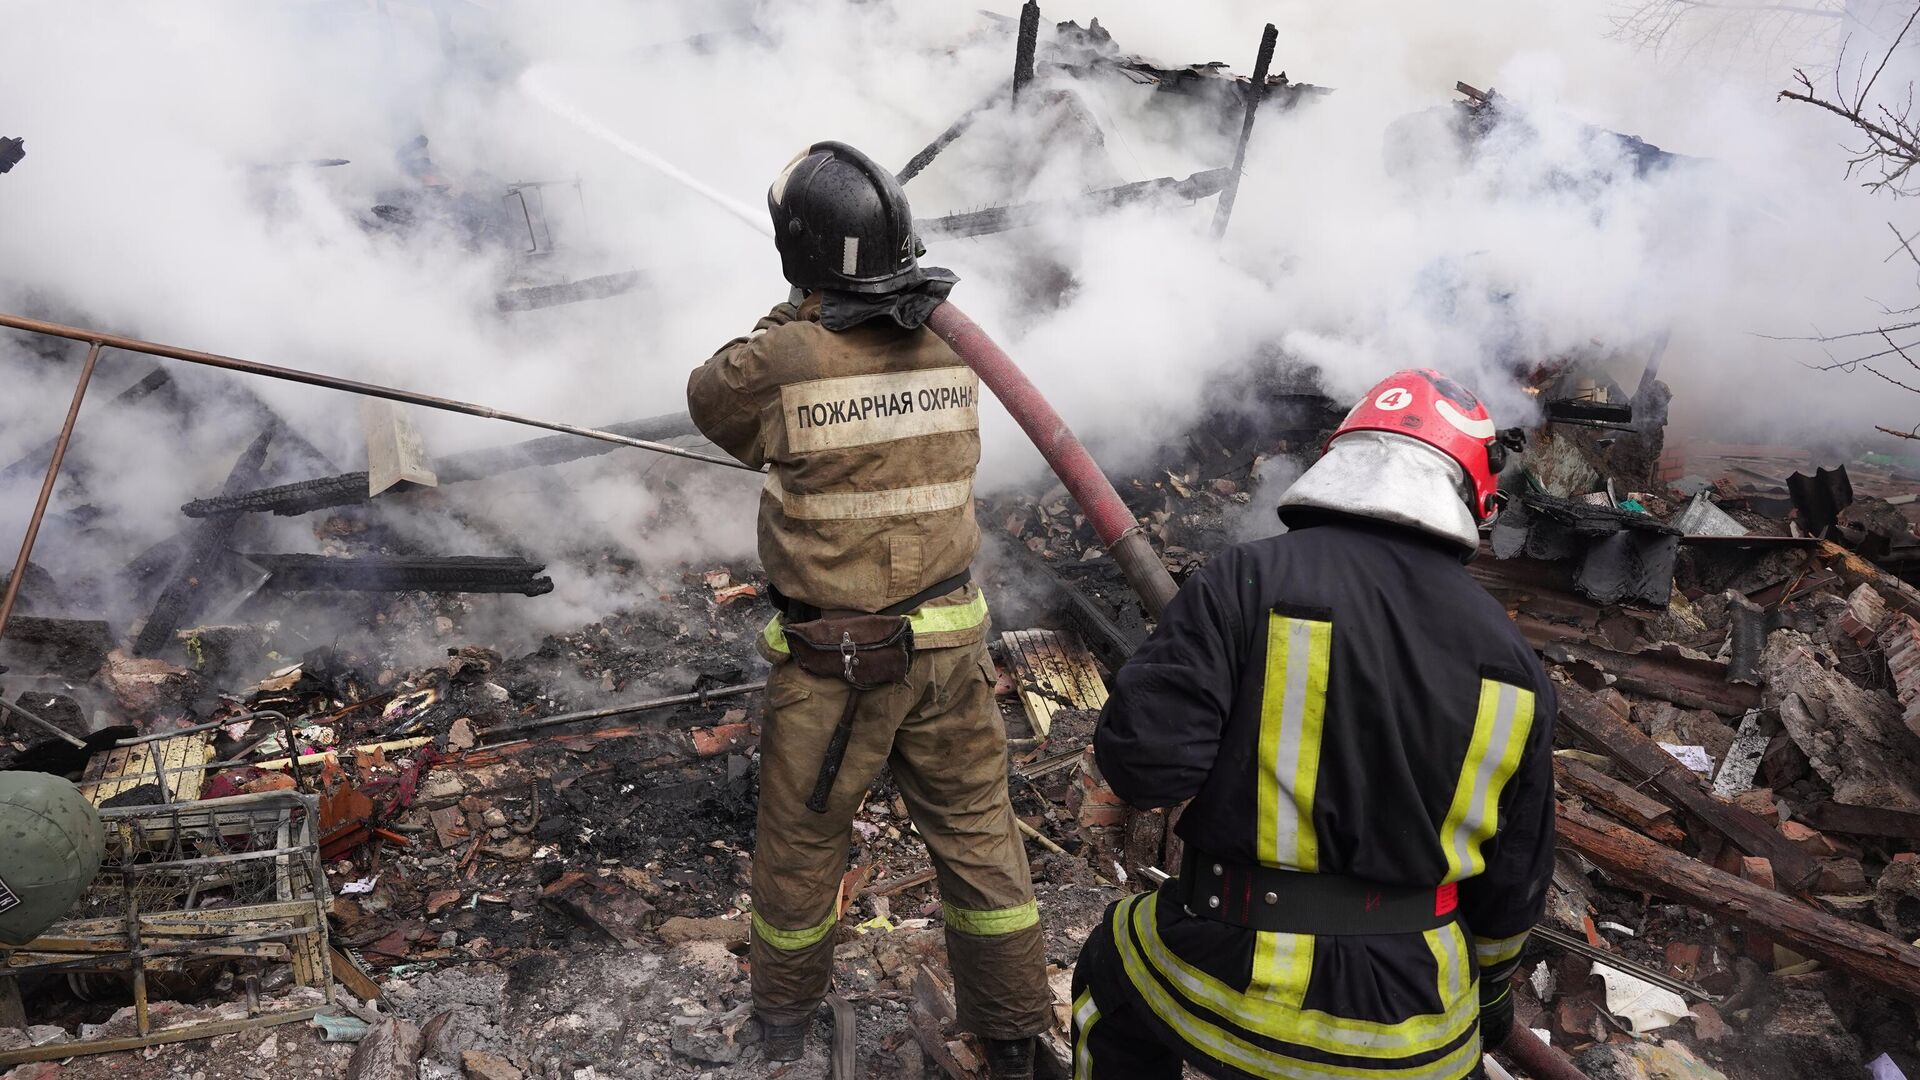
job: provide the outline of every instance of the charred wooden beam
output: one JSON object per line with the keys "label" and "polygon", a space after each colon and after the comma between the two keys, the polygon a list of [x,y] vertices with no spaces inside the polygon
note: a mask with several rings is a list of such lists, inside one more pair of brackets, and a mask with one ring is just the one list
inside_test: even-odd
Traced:
{"label": "charred wooden beam", "polygon": [[1152,198],[1180,199],[1194,201],[1220,193],[1227,183],[1232,170],[1221,168],[1194,173],[1183,179],[1168,177],[1139,181],[1095,191],[1070,199],[1043,201],[955,214],[916,221],[916,228],[923,237],[965,238],[1002,232],[1033,225],[1059,216],[1121,206]]}
{"label": "charred wooden beam", "polygon": [[1710,710],[1726,717],[1740,717],[1761,704],[1759,686],[1729,682],[1730,669],[1726,663],[1655,650],[1627,653],[1578,642],[1549,643],[1541,651],[1547,658],[1561,664],[1585,664],[1614,677],[1621,690],[1665,700],[1685,708]]}
{"label": "charred wooden beam", "polygon": [[187,517],[204,518],[230,513],[270,512],[284,516],[295,516],[315,510],[370,501],[370,472],[360,471],[328,477],[299,481],[267,488],[197,500],[184,505],[181,510]]}
{"label": "charred wooden beam", "polygon": [[1556,784],[1560,790],[1572,792],[1652,838],[1670,846],[1685,840],[1685,834],[1678,824],[1671,808],[1644,793],[1577,760],[1557,758],[1553,761]]}
{"label": "charred wooden beam", "polygon": [[[167,582],[134,643],[135,656],[152,656],[172,642],[175,629],[194,620],[205,606],[206,594],[200,586],[211,577],[216,561],[224,554],[241,516],[235,512],[211,516],[193,529],[185,551],[173,568]],[[235,494],[259,484],[267,449],[274,436],[274,428],[262,432],[238,459],[223,488],[223,494]]]}
{"label": "charred wooden beam", "polygon": [[[1265,95],[1260,93],[1248,93],[1243,122],[1228,180],[1217,205],[1212,227],[1213,236],[1216,240],[1223,236],[1231,216],[1254,127],[1257,109]],[[1277,42],[1277,27],[1269,22],[1265,27],[1258,52],[1251,86],[1266,87],[1271,63]]]}
{"label": "charred wooden beam", "polygon": [[[190,502],[181,508],[186,516],[198,518],[229,512],[269,512],[284,516],[295,516],[321,509],[369,502],[369,472],[360,471]],[[567,435],[551,435],[503,447],[490,447],[449,455],[440,461],[437,476],[442,485],[484,478],[523,468],[552,465],[613,452],[618,445]],[[604,430],[631,438],[662,439],[698,434],[688,414],[681,413],[612,425]]]}
{"label": "charred wooden beam", "polygon": [[1695,774],[1625,718],[1625,700],[1612,693],[1595,695],[1568,684],[1559,687],[1559,721],[1595,750],[1607,754],[1631,772],[1642,787],[1651,786],[1663,794],[1667,800],[1750,855],[1770,858],[1781,884],[1793,889],[1805,888],[1819,876],[1818,861],[1754,814],[1716,797]]}
{"label": "charred wooden beam", "polygon": [[632,291],[643,278],[638,270],[592,277],[570,282],[502,291],[496,295],[496,309],[503,312],[531,310],[617,296]]}
{"label": "charred wooden beam", "polygon": [[1807,807],[1802,816],[1806,824],[1821,831],[1904,840],[1912,844],[1920,844],[1920,813],[1877,806],[1860,806],[1831,802],[1824,802]]}
{"label": "charred wooden beam", "polygon": [[1022,7],[1017,37],[1015,66],[1013,80],[1013,93],[1017,103],[1020,92],[1030,84],[1034,77],[1038,33],[1041,13],[1037,0],[1028,0]]}
{"label": "charred wooden beam", "polygon": [[314,591],[325,590],[385,592],[418,591],[445,593],[514,593],[533,597],[553,591],[552,579],[538,576],[544,565],[513,557],[462,556],[446,557],[334,557],[306,554],[247,554],[242,557],[271,574],[265,587],[282,591]]}
{"label": "charred wooden beam", "polygon": [[1764,933],[1802,955],[1819,960],[1836,969],[1887,988],[1909,1001],[1920,1001],[1920,949],[1882,932],[1835,916],[1705,864],[1644,837],[1624,827],[1561,806],[1558,813],[1558,839],[1623,884],[1669,898]]}
{"label": "charred wooden beam", "polygon": [[896,180],[903,185],[915,177],[933,162],[940,153],[964,134],[982,114],[999,102],[1005,92],[1004,88],[996,88],[988,98],[965,112],[944,131],[911,159],[896,176]]}

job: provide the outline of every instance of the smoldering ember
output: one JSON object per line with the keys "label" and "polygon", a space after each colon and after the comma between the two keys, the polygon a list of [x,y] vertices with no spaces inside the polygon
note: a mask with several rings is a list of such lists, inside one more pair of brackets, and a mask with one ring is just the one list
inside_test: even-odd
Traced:
{"label": "smoldering ember", "polygon": [[282,0],[100,9],[18,0],[0,66],[0,533],[11,537],[0,616],[0,1076],[92,1078],[1159,1077],[1920,1078],[1920,335],[1914,307],[1920,2],[1900,0],[1303,5],[769,0],[547,6],[511,0]]}

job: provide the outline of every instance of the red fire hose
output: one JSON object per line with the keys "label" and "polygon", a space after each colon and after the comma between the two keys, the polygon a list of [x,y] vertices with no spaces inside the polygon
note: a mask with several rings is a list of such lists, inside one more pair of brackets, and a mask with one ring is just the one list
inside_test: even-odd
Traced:
{"label": "red fire hose", "polygon": [[1032,440],[1079,506],[1151,616],[1156,619],[1178,590],[1135,518],[1084,446],[1011,358],[972,320],[949,302],[941,304],[925,323],[976,373]]}

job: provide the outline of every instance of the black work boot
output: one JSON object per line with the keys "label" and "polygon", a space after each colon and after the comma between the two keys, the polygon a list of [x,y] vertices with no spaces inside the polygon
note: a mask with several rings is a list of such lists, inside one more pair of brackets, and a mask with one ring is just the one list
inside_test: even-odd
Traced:
{"label": "black work boot", "polygon": [[767,1061],[786,1062],[798,1060],[804,1055],[809,1020],[788,1024],[777,1024],[761,1019],[762,1041],[762,1054]]}
{"label": "black work boot", "polygon": [[1031,1037],[1013,1040],[984,1039],[990,1080],[1034,1080],[1035,1039]]}

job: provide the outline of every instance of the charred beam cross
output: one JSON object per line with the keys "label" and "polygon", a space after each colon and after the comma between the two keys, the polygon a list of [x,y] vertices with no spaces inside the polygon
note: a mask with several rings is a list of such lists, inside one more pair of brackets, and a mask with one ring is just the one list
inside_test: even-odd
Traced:
{"label": "charred beam cross", "polygon": [[1910,1001],[1920,1001],[1920,950],[1886,933],[1835,916],[1705,864],[1611,822],[1561,807],[1558,813],[1559,843],[1578,852],[1620,883],[1673,899],[1693,908],[1769,934],[1798,953],[1822,961],[1840,971],[1886,988]]}
{"label": "charred beam cross", "polygon": [[1560,687],[1558,721],[1592,747],[1621,763],[1645,786],[1656,788],[1673,804],[1717,832],[1749,855],[1770,858],[1783,884],[1793,889],[1807,888],[1818,876],[1816,860],[1751,812],[1716,797],[1690,770],[1624,717],[1625,703],[1615,695],[1594,695],[1571,685]]}
{"label": "charred beam cross", "polygon": [[916,221],[916,230],[924,237],[964,238],[991,234],[1034,225],[1065,213],[1116,207],[1153,198],[1175,198],[1193,201],[1221,192],[1228,182],[1230,170],[1222,168],[1195,173],[1184,179],[1169,177],[1140,181],[1091,192],[1072,199],[1031,203],[949,215],[943,217]]}
{"label": "charred beam cross", "polygon": [[[223,555],[240,517],[237,513],[216,514],[193,528],[186,550],[180,558],[133,645],[136,656],[154,656],[172,640],[174,631],[196,617],[206,599],[200,585],[211,576],[216,561]],[[273,430],[263,431],[238,459],[222,491],[230,495],[258,484]]]}
{"label": "charred beam cross", "polygon": [[264,587],[281,591],[307,591],[326,590],[384,592],[418,591],[445,593],[514,593],[534,597],[553,591],[551,578],[537,576],[545,565],[511,557],[458,556],[452,557],[363,557],[349,558],[304,554],[247,554],[242,557],[272,575]]}
{"label": "charred beam cross", "polygon": [[626,293],[637,287],[643,277],[637,270],[587,278],[559,284],[529,287],[503,291],[496,295],[496,309],[503,312],[532,310],[590,300],[608,298]]}
{"label": "charred beam cross", "polygon": [[1223,236],[1234,207],[1259,104],[1265,96],[1269,71],[1277,41],[1277,30],[1274,24],[1268,23],[1264,30],[1253,75],[1248,87],[1246,107],[1234,160],[1225,189],[1221,194],[1212,227],[1214,238]]}
{"label": "charred beam cross", "polygon": [[[369,503],[369,472],[361,471],[198,500],[183,505],[182,512],[189,517],[202,518],[229,512],[267,512],[290,517],[320,509]],[[586,440],[565,435],[547,436],[503,447],[491,447],[449,455],[439,462],[438,479],[442,485],[484,478],[523,468],[552,465],[613,452],[617,445]],[[606,431],[639,439],[664,439],[698,434],[689,416],[681,413],[611,425]]]}
{"label": "charred beam cross", "polygon": [[[0,471],[0,487],[45,471],[53,453],[57,439],[49,439]],[[108,404],[109,409],[115,409],[138,402],[170,384],[170,375],[163,369],[156,368],[110,400]]]}

